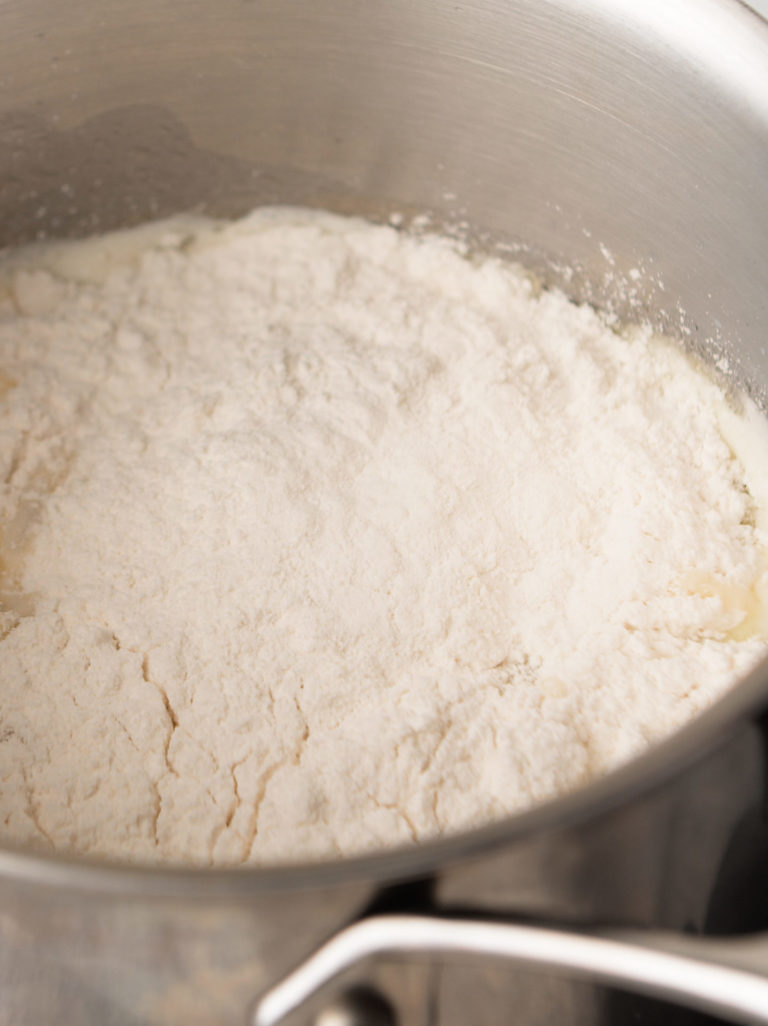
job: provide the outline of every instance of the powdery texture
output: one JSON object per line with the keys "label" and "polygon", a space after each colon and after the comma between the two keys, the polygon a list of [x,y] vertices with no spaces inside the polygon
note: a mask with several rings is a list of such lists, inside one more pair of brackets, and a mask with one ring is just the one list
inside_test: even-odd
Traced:
{"label": "powdery texture", "polygon": [[211,863],[266,862],[345,854],[419,840],[492,820],[583,784],[676,729],[709,704],[765,652],[756,615],[765,551],[741,465],[720,434],[723,392],[674,348],[640,330],[620,339],[590,310],[535,288],[523,273],[492,259],[466,260],[449,244],[322,213],[267,208],[230,227],[185,222],[5,260],[1,324],[0,469],[4,560],[0,708],[0,818],[6,838],[89,854]]}

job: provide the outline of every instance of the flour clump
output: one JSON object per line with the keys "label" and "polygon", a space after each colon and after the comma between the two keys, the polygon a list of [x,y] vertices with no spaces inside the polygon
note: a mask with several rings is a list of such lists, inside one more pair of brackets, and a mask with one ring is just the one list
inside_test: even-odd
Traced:
{"label": "flour clump", "polygon": [[451,243],[323,213],[268,207],[233,225],[185,219],[95,240],[8,253],[0,262],[0,823],[5,840],[110,857],[214,864],[270,862],[350,854],[424,839],[483,823],[579,786],[673,732],[714,701],[766,652],[764,501],[753,459],[765,424],[746,399],[726,400],[722,387],[671,344],[640,328],[618,335],[594,312],[534,286],[524,273],[492,258],[466,258]]}

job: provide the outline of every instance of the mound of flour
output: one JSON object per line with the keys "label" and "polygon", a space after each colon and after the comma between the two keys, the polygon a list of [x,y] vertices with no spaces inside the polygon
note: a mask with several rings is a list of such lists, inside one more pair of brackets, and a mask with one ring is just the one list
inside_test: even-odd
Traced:
{"label": "mound of flour", "polygon": [[92,854],[201,863],[266,862],[350,853],[427,838],[494,819],[580,785],[673,731],[713,701],[766,651],[764,597],[766,557],[759,481],[768,479],[764,424],[748,403],[735,414],[719,386],[672,346],[639,329],[619,337],[592,311],[535,288],[524,274],[492,259],[468,260],[439,238],[417,240],[386,227],[295,209],[265,209],[232,226],[183,220],[97,240],[7,255],[0,268],[0,495],[1,551],[0,825],[5,839]]}

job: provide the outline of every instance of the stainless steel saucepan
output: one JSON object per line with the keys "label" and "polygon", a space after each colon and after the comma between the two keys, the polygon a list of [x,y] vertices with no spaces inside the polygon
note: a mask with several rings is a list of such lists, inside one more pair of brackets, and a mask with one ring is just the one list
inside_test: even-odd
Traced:
{"label": "stainless steel saucepan", "polygon": [[[768,23],[738,0],[209,0],[4,0],[0,5],[0,246],[47,235],[81,235],[189,209],[235,215],[263,202],[295,202],[370,215],[430,213],[436,226],[465,221],[483,246],[498,245],[574,295],[668,329],[715,361],[727,360],[737,381],[763,401],[768,383]],[[741,1021],[768,1023],[768,666],[763,666],[688,730],[588,789],[493,826],[422,847],[325,865],[207,872],[108,865],[4,849],[0,854],[0,1023],[12,1026],[234,1026],[305,1022],[435,1024],[650,1024],[710,1021],[682,1005]]]}

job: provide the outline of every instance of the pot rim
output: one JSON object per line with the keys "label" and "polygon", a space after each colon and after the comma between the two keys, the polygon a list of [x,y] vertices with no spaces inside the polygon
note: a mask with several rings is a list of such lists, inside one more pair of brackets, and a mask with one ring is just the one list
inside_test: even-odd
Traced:
{"label": "pot rim", "polygon": [[689,724],[629,762],[574,791],[489,824],[430,841],[340,859],[260,866],[190,867],[178,864],[153,864],[44,853],[12,845],[0,846],[0,881],[121,897],[150,896],[161,899],[223,899],[258,894],[333,887],[353,883],[402,883],[429,876],[451,864],[466,861],[504,847],[600,818],[616,808],[659,788],[726,741],[738,725],[768,710],[768,657],[735,686]]}

